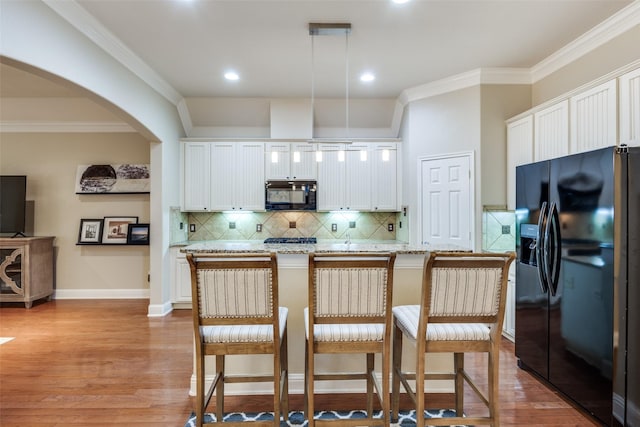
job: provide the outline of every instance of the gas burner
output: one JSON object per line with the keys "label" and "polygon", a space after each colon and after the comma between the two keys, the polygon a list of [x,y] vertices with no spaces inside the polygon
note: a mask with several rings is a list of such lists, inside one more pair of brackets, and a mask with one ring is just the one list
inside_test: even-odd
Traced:
{"label": "gas burner", "polygon": [[316,244],[318,240],[314,237],[272,237],[264,240],[264,244]]}

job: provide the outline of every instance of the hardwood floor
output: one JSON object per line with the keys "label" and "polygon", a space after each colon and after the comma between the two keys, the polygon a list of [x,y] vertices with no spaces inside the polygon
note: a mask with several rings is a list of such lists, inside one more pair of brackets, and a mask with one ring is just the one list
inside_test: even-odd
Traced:
{"label": "hardwood floor", "polygon": [[[191,310],[177,310],[164,318],[147,318],[147,300],[56,300],[37,304],[27,311],[22,304],[1,304],[0,309],[0,337],[16,337],[0,346],[0,425],[4,427],[31,426],[74,426],[153,425],[182,427],[192,410],[192,402],[188,394],[192,365]],[[527,373],[517,368],[512,344],[504,339],[501,354],[501,426],[595,426],[593,422]],[[270,397],[229,398],[227,409],[266,409],[271,405]],[[319,408],[348,409],[353,399],[338,395],[319,395],[317,399]],[[452,399],[447,395],[429,395],[429,407],[451,406]],[[291,395],[291,409],[302,409],[302,395]],[[466,366],[472,370],[482,365],[480,358],[467,357]],[[469,411],[478,406],[474,399],[468,398]]]}

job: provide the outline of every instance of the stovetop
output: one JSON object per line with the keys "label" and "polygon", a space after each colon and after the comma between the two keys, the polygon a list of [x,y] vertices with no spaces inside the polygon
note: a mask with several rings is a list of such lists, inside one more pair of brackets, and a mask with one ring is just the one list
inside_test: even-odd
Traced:
{"label": "stovetop", "polygon": [[264,244],[316,244],[318,240],[314,237],[272,237],[264,240]]}

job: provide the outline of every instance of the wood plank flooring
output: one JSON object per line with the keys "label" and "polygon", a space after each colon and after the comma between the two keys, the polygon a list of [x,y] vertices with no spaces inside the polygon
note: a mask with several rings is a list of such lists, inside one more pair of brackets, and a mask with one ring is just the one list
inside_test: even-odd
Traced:
{"label": "wood plank flooring", "polygon": [[[177,310],[163,318],[147,318],[148,300],[56,300],[49,302],[36,303],[29,311],[21,304],[0,304],[0,337],[16,337],[11,341],[0,345],[0,427],[30,426],[84,426],[153,425],[182,427],[192,410],[192,401],[188,393],[192,367],[191,310]],[[529,374],[517,368],[512,344],[504,339],[501,354],[501,426],[592,426],[597,425]],[[227,409],[267,410],[272,402],[268,395],[228,398]],[[319,408],[351,409],[352,397],[345,399],[345,395],[318,395],[317,400]],[[428,407],[452,406],[450,395],[428,395]],[[466,365],[470,370],[479,369],[483,359],[467,356]],[[301,395],[291,395],[291,408],[301,410],[303,401]],[[467,401],[471,412],[479,405],[470,397]]]}

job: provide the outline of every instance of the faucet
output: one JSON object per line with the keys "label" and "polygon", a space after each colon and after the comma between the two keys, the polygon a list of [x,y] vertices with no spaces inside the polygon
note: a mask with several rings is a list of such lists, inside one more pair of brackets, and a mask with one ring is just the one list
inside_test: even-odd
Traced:
{"label": "faucet", "polygon": [[346,235],[347,241],[346,239],[345,244],[351,244],[351,240],[350,233],[347,232]]}

